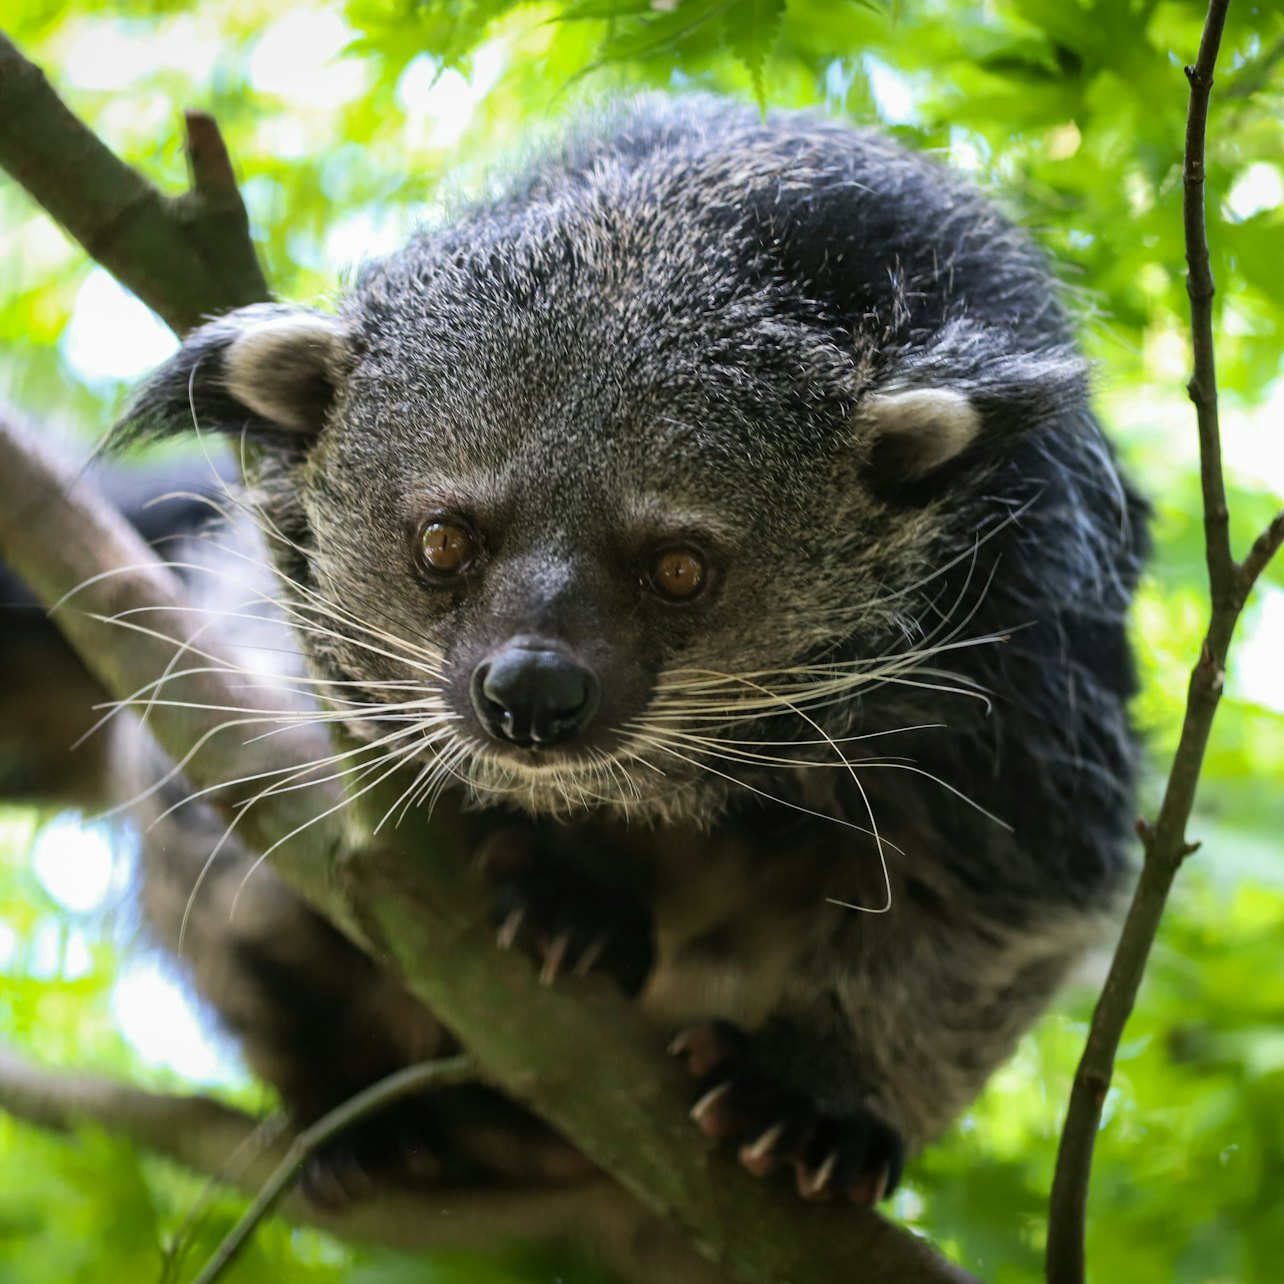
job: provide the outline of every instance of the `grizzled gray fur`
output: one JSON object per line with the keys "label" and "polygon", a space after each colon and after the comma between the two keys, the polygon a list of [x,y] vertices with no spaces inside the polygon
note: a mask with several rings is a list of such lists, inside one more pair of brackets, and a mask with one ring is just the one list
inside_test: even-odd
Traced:
{"label": "grizzled gray fur", "polygon": [[[896,1184],[902,1155],[938,1134],[976,1094],[1101,927],[1124,877],[1135,757],[1125,707],[1134,685],[1124,621],[1144,539],[1140,512],[1086,403],[1086,375],[1047,266],[1027,237],[942,166],[840,123],[698,99],[641,102],[582,129],[505,189],[365,269],[334,315],[284,306],[249,307],[206,325],[141,391],[129,415],[140,431],[220,430],[264,445],[252,500],[270,537],[306,659],[357,733],[405,766],[420,795],[462,794],[479,809],[495,861],[499,937],[540,954],[545,972],[601,965],[633,991],[698,1079],[696,1124],[736,1145],[751,1172],[791,1169],[802,1194],[872,1202]],[[443,1036],[315,923],[306,949],[269,965],[242,939],[237,957],[238,1028],[275,1045],[262,1063],[306,1114]],[[381,1058],[318,1082],[354,1044],[335,1012],[384,1027]],[[265,876],[262,931],[306,912]],[[194,912],[197,952],[218,953],[221,916]],[[471,1173],[500,1171],[475,1150]]]}

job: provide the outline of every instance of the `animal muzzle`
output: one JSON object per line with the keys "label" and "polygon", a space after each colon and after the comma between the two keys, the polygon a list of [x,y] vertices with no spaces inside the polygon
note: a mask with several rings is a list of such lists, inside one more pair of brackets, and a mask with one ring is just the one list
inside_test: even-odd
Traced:
{"label": "animal muzzle", "polygon": [[470,684],[471,702],[484,729],[496,740],[522,748],[541,749],[570,744],[584,736],[599,708],[602,687],[596,674],[564,650],[554,645],[513,641],[488,655],[474,670]]}

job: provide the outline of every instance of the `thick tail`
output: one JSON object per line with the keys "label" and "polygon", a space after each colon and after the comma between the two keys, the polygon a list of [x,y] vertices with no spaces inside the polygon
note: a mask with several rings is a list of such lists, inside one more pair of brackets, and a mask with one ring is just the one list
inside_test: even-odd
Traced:
{"label": "thick tail", "polygon": [[[35,596],[7,566],[0,562],[0,800],[48,805],[95,807],[115,801],[114,776],[119,755],[110,730],[86,737],[100,716],[96,709],[106,698]],[[208,458],[198,455],[162,465],[129,468],[108,461],[90,468],[87,476],[121,509],[144,538],[164,554],[166,546],[209,525],[216,515],[210,501],[217,499],[232,469],[222,464],[213,469]]]}

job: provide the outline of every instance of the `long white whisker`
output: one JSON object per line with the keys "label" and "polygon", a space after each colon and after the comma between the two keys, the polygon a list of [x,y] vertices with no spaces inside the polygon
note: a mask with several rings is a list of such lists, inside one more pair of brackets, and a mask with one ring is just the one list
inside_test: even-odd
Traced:
{"label": "long white whisker", "polygon": [[418,729],[411,727],[399,730],[372,742],[368,742],[302,763],[291,763],[218,783],[185,793],[183,797],[159,814],[152,823],[157,823],[188,803],[245,784],[282,777],[251,800],[289,791],[286,786],[301,779],[304,786],[321,784],[340,777],[343,773],[322,777],[311,774],[352,758],[356,758],[410,736]]}
{"label": "long white whisker", "polygon": [[[830,900],[835,904],[840,904],[847,908],[872,913],[885,913],[890,911],[893,901],[891,880],[883,843],[868,795],[853,766],[840,749],[827,734],[821,725],[795,705],[792,710],[827,741],[847,770],[860,795],[870,822],[870,828],[878,855],[885,885],[886,897],[885,904],[879,908],[866,907]],[[767,694],[765,688],[748,681],[747,685],[763,694]],[[730,680],[735,680],[733,675],[723,675]]]}
{"label": "long white whisker", "polygon": [[[655,735],[636,736],[637,741],[665,753],[702,771],[707,772],[769,801],[810,816],[871,836],[873,832],[867,827],[843,818],[820,812],[769,793],[739,778],[717,770],[678,750]],[[882,839],[885,845],[898,853],[902,850],[887,839]]]}
{"label": "long white whisker", "polygon": [[[229,909],[229,920],[234,916],[241,895],[248,881],[273,852],[302,832],[348,806],[392,775],[403,766],[404,760],[417,751],[418,745],[412,744],[386,756],[382,761],[391,761],[391,766],[354,794],[347,796],[327,809],[313,816],[271,844],[258,856],[240,882]],[[256,796],[247,807],[259,800]]]}

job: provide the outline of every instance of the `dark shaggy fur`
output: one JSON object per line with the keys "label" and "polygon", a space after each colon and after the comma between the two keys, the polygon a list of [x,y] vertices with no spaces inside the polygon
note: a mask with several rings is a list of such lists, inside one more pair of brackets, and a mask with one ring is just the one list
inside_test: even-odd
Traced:
{"label": "dark shaggy fur", "polygon": [[[702,1083],[696,1121],[737,1144],[752,1171],[792,1165],[802,1192],[872,1200],[894,1185],[902,1152],[936,1135],[974,1096],[1108,917],[1124,876],[1135,758],[1125,708],[1134,686],[1124,621],[1143,543],[1140,512],[1086,403],[1086,376],[1047,266],[1029,241],[975,192],[933,162],[835,122],[699,100],[640,103],[582,131],[508,187],[365,270],[334,317],[285,307],[245,308],[199,330],[140,393],[129,417],[142,431],[217,430],[259,438],[266,448],[251,499],[272,537],[289,610],[312,626],[298,640],[357,732],[421,773],[421,790],[463,790],[492,820],[507,855],[495,864],[503,939],[528,942],[551,973],[577,959],[612,969],[668,1031],[696,1022],[676,1045]],[[347,1029],[332,1013],[364,1014],[354,970],[326,962],[346,945],[293,950],[264,911],[263,930],[286,963],[239,942],[237,994],[260,993],[251,1027],[280,1044],[261,1062],[309,1113],[414,1049],[385,1022],[380,1057],[319,1087],[307,1077]],[[513,653],[568,672],[601,702],[572,736],[543,747],[495,732],[477,682]],[[419,556],[423,524],[465,531],[473,559],[462,575],[436,576]],[[680,604],[656,592],[657,559],[673,549],[698,561],[704,589]],[[218,915],[203,916],[196,951],[219,952]],[[286,918],[303,913],[266,879]],[[400,998],[386,1020],[416,1023]]]}

